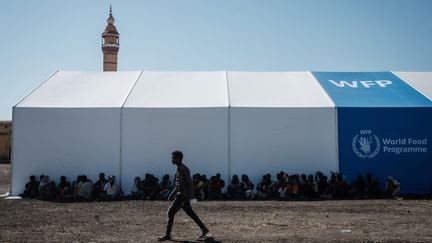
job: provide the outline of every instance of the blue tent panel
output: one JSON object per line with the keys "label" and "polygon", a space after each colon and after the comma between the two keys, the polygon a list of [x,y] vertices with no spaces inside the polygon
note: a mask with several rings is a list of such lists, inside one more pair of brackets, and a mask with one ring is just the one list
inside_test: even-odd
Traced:
{"label": "blue tent panel", "polygon": [[380,182],[384,188],[387,176],[392,176],[402,184],[402,193],[411,193],[428,194],[432,193],[432,131],[431,127],[432,121],[432,108],[338,108],[339,171],[346,176],[348,180],[354,180],[360,174],[372,173]]}
{"label": "blue tent panel", "polygon": [[313,74],[331,97],[335,103],[337,107],[432,107],[432,102],[405,82],[391,72],[313,72]]}

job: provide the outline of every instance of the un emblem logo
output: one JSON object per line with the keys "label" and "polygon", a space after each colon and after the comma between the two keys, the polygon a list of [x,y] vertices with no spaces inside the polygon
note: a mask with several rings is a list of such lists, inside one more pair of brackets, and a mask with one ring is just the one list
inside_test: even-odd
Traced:
{"label": "un emblem logo", "polygon": [[354,136],[352,143],[352,148],[354,153],[359,157],[364,159],[366,158],[370,159],[374,157],[379,153],[381,146],[381,144],[379,138],[375,135],[371,134],[371,131],[366,131],[368,132],[361,131],[361,134]]}

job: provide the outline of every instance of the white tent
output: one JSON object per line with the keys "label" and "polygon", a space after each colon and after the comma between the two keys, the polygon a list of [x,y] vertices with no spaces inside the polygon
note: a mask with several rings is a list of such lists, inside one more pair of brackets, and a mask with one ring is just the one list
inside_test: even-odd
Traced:
{"label": "white tent", "polygon": [[91,178],[97,178],[99,172],[103,171],[107,174],[119,176],[121,112],[121,107],[141,72],[65,72],[61,71],[54,74],[13,108],[13,145],[11,195],[17,195],[22,193],[30,175],[48,175],[57,182],[62,174],[71,180],[79,174],[85,174]]}
{"label": "white tent", "polygon": [[208,176],[220,173],[226,177],[228,173],[228,101],[226,72],[150,72],[144,71],[127,100],[122,111],[122,159],[121,164],[122,186],[125,193],[129,193],[135,176],[143,177],[145,173],[151,173],[160,178],[165,174],[173,175],[176,169],[171,163],[170,151],[179,150],[184,152],[184,162],[191,169],[191,173],[202,173]]}
{"label": "white tent", "polygon": [[228,72],[230,107],[230,148],[231,174],[246,174],[255,182],[259,180],[263,174],[270,173],[274,176],[278,172],[283,170],[289,173],[313,173],[319,170],[326,173],[337,170],[337,128],[335,107],[331,100],[309,72],[281,72],[277,73],[237,72]]}
{"label": "white tent", "polygon": [[431,100],[432,100],[432,72],[392,72],[398,76],[415,89]]}

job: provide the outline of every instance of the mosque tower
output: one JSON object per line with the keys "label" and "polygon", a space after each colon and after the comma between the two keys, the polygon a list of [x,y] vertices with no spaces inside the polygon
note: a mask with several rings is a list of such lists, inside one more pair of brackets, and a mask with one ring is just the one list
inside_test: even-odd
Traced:
{"label": "mosque tower", "polygon": [[115,20],[112,14],[112,8],[110,4],[109,18],[107,20],[107,25],[104,32],[102,34],[102,40],[103,62],[103,71],[117,71],[117,63],[119,47],[119,34],[114,24]]}

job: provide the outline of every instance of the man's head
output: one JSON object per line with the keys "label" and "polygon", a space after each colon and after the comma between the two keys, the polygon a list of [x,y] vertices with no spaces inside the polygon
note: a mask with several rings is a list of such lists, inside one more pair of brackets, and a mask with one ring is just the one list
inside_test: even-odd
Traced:
{"label": "man's head", "polygon": [[65,176],[61,176],[60,179],[61,183],[62,182],[66,181],[66,177]]}
{"label": "man's head", "polygon": [[100,173],[99,176],[99,180],[104,180],[105,178],[105,174],[104,173]]}
{"label": "man's head", "polygon": [[182,161],[183,157],[183,153],[180,151],[175,151],[171,153],[172,155],[172,163],[175,164],[180,164]]}
{"label": "man's head", "polygon": [[33,182],[36,181],[36,177],[33,175],[31,175],[29,179],[31,179],[29,180]]}

